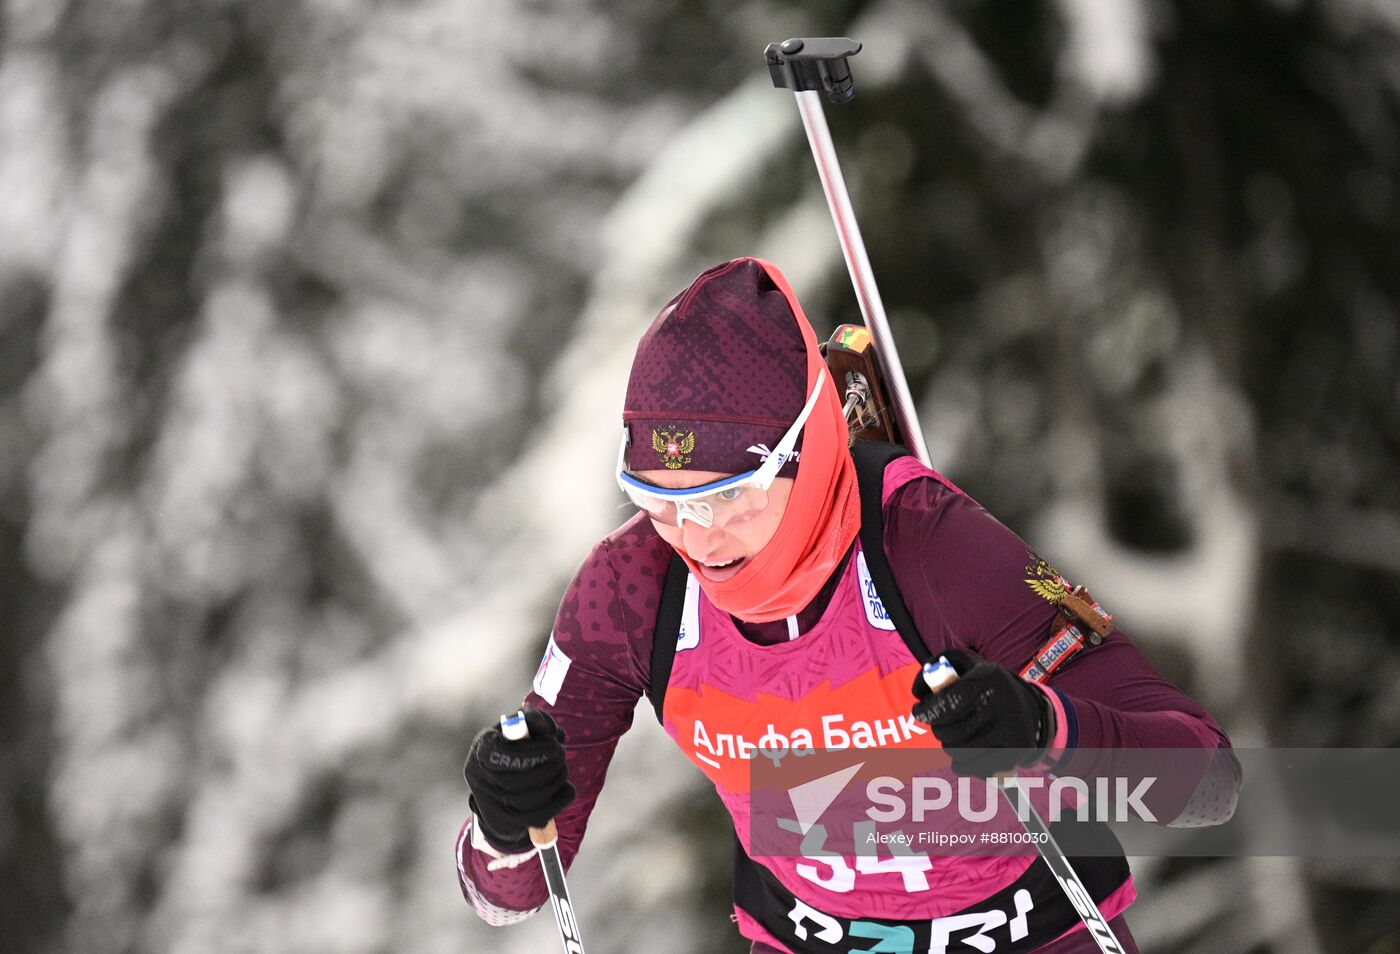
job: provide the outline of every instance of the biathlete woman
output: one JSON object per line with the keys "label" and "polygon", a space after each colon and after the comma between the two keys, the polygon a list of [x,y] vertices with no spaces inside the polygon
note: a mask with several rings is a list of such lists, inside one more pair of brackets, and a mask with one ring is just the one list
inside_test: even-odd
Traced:
{"label": "biathlete woman", "polygon": [[[713,784],[736,824],[735,918],[755,952],[862,951],[1091,952],[1097,950],[1064,892],[1035,854],[929,857],[913,880],[897,869],[749,854],[749,751],[734,742],[776,733],[793,744],[946,748],[958,775],[989,775],[1027,764],[1064,768],[1080,750],[1169,748],[1209,752],[1195,777],[1178,778],[1147,800],[1158,822],[1183,825],[1219,824],[1232,814],[1241,775],[1227,738],[1209,714],[1160,675],[1123,633],[1108,625],[1065,652],[1067,634],[1085,635],[1088,627],[1071,612],[1067,581],[973,500],[910,455],[888,462],[880,489],[883,553],[923,649],[952,661],[960,680],[936,696],[921,687],[919,662],[883,612],[860,541],[861,499],[840,395],[796,297],[775,266],[743,257],[707,270],[663,308],[638,345],[626,394],[617,480],[639,511],[594,547],[564,595],[543,661],[525,701],[529,738],[509,742],[494,725],[476,735],[466,765],[471,812],[456,843],[460,886],[480,917],[497,926],[521,920],[546,903],[546,885],[526,831],[555,819],[564,864],[576,855],[614,750],[644,694],[656,701],[666,732]],[[1127,863],[1119,856],[1075,860],[1076,868],[1127,951],[1136,950],[1122,914],[1136,897]],[[660,686],[652,671],[665,579],[676,554],[685,563],[687,593],[669,672]]]}

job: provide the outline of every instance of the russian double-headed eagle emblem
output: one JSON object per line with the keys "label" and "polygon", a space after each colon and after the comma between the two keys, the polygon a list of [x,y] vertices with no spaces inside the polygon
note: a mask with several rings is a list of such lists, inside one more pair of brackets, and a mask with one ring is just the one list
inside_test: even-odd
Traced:
{"label": "russian double-headed eagle emblem", "polygon": [[660,462],[669,469],[679,469],[692,461],[688,455],[694,451],[696,440],[693,431],[663,431],[654,429],[652,437],[653,450],[660,455]]}
{"label": "russian double-headed eagle emblem", "polygon": [[1030,553],[1031,562],[1026,569],[1028,577],[1025,582],[1038,596],[1047,601],[1059,604],[1069,592],[1069,584],[1052,565]]}

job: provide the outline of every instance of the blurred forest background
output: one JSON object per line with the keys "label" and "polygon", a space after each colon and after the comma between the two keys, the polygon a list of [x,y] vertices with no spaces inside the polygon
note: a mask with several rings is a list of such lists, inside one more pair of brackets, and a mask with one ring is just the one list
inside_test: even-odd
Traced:
{"label": "blurred forest background", "polygon": [[[827,112],[938,466],[1105,603],[1159,666],[1214,710],[1238,744],[1394,746],[1400,742],[1400,10],[1397,0],[971,0],[783,3],[778,0],[2,0],[0,16],[0,951],[344,954],[553,951],[548,913],[508,930],[478,924],[455,884],[453,841],[467,809],[459,765],[474,730],[524,694],[564,586],[591,543],[624,517],[609,476],[630,350],[659,305],[710,263],[756,253],[783,267],[821,333],[858,316],[790,93],[772,89],[760,51],[789,35],[854,35],[857,100]],[[714,797],[643,712],[620,750],[574,876],[586,936],[597,951],[738,952],[726,914],[728,838]],[[1400,865],[1268,859],[1200,861],[1133,859],[1142,897],[1129,918],[1146,952],[1400,952]]]}

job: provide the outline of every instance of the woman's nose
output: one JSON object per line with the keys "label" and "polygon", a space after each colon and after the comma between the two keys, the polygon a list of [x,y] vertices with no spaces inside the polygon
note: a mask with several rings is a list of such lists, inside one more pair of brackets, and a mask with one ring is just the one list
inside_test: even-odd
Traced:
{"label": "woman's nose", "polygon": [[688,555],[693,559],[702,562],[714,552],[719,533],[716,529],[705,527],[692,520],[686,519],[681,521],[681,531],[682,545]]}

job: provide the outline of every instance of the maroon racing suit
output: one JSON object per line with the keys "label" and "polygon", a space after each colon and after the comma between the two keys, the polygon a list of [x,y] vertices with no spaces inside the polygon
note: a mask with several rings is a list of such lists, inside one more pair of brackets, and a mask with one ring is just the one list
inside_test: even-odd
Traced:
{"label": "maroon racing suit", "polygon": [[[1020,672],[1045,644],[1058,611],[1053,588],[1044,584],[1059,575],[980,506],[912,458],[900,458],[885,471],[884,546],[900,593],[924,642],[935,656],[955,647]],[[547,710],[565,731],[569,774],[579,797],[557,817],[560,855],[568,866],[578,849],[618,739],[630,726],[637,703],[649,689],[653,638],[664,577],[673,552],[639,514],[595,546],[563,597],[548,649],[525,703]],[[1172,748],[1211,751],[1216,757],[1202,762],[1202,778],[1180,779],[1145,798],[1156,818],[1194,825],[1221,823],[1232,813],[1241,775],[1227,738],[1207,712],[1163,678],[1116,628],[1103,641],[1056,668],[1047,683],[1056,716],[1055,753],[1068,761],[1076,750]],[[488,924],[510,924],[536,911],[548,899],[540,865],[527,855],[504,855],[488,844],[469,818],[457,839],[458,873],[465,896]],[[793,621],[757,624],[725,619],[760,658],[763,648],[800,660],[803,636],[831,641],[831,614],[859,612],[864,573],[854,573],[858,544],[805,609]],[[742,845],[736,855],[736,919],[757,950],[797,948],[793,940],[763,928],[756,897],[775,905],[795,901],[821,918],[823,893],[794,882],[788,871],[745,856]],[[1035,870],[967,858],[959,875],[957,911],[975,911],[969,900],[1006,905],[1017,887],[1046,888],[1029,884]],[[1127,932],[1119,914],[1135,896],[1125,867],[1097,898],[1122,938]],[[671,722],[668,698],[667,729],[714,783],[737,820],[745,795],[700,760]],[[887,657],[878,673],[890,685],[917,670],[906,647],[873,649]],[[1067,934],[1037,951],[1093,950],[1093,944],[1071,915]],[[792,666],[785,670],[774,656],[774,679],[792,683]],[[996,950],[1031,949],[1022,944]]]}

